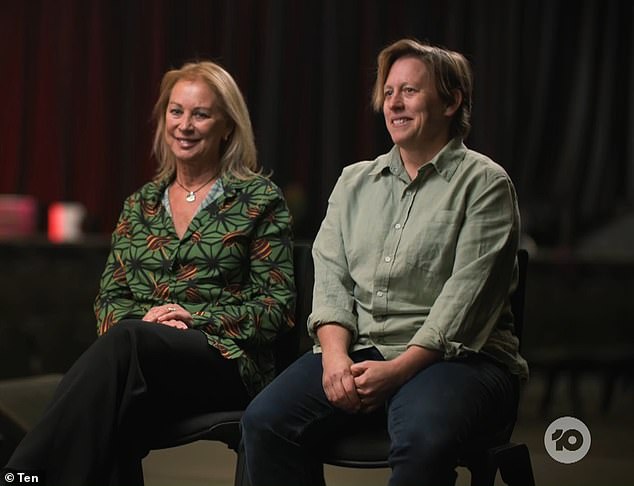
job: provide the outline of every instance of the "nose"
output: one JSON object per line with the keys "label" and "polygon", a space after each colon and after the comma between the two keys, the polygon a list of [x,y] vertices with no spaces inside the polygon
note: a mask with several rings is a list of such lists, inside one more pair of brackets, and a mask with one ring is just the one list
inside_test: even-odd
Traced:
{"label": "nose", "polygon": [[186,115],[188,116],[184,116],[181,120],[181,122],[179,125],[179,129],[182,131],[191,131],[193,128],[192,120],[190,115]]}
{"label": "nose", "polygon": [[385,98],[384,104],[386,108],[392,111],[397,111],[403,108],[403,103],[400,94],[397,92],[390,96]]}

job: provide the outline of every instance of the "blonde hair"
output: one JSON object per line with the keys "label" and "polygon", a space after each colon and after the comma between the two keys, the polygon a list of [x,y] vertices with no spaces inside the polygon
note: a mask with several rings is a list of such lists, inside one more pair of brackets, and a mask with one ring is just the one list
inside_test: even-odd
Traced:
{"label": "blonde hair", "polygon": [[419,59],[426,64],[435,82],[438,93],[442,101],[447,104],[453,104],[455,100],[455,90],[459,91],[462,96],[462,102],[452,119],[450,127],[450,137],[466,138],[471,128],[472,91],[473,77],[470,65],[466,58],[460,53],[420,42],[414,39],[401,39],[384,48],[377,57],[377,74],[372,97],[372,104],[375,111],[381,112],[384,101],[384,86],[391,68],[395,61],[402,57],[411,56]]}
{"label": "blonde hair", "polygon": [[252,126],[247,106],[240,90],[232,76],[224,69],[216,63],[209,61],[185,63],[181,68],[168,71],[163,77],[160,87],[160,93],[153,110],[153,116],[156,123],[156,128],[153,144],[153,151],[159,163],[156,176],[156,180],[173,177],[176,166],[176,160],[166,143],[164,135],[166,110],[173,87],[179,80],[202,80],[213,90],[218,99],[220,109],[228,119],[229,124],[232,128],[227,140],[221,144],[220,165],[220,175],[229,174],[239,179],[250,179],[261,172],[257,160],[257,155]]}

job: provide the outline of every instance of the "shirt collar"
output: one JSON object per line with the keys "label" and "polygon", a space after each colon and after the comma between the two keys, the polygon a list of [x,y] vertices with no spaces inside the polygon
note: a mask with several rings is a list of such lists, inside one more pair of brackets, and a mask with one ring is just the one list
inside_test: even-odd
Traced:
{"label": "shirt collar", "polygon": [[[437,173],[446,180],[450,181],[466,154],[467,149],[461,138],[454,138],[447,143],[441,150],[431,161],[420,168],[419,172],[429,165],[433,166]],[[399,175],[404,171],[404,167],[398,146],[394,145],[389,153],[383,155],[378,158],[375,168],[370,173],[370,175],[376,175],[383,172],[387,169],[394,175]]]}
{"label": "shirt collar", "polygon": [[227,198],[231,198],[235,196],[239,192],[243,191],[245,187],[249,185],[249,180],[243,180],[233,176],[229,173],[225,173],[221,178],[222,185],[224,194]]}
{"label": "shirt collar", "polygon": [[467,149],[461,138],[454,138],[448,142],[438,154],[430,162],[435,168],[439,175],[449,182],[458,168],[465,156]]}
{"label": "shirt collar", "polygon": [[398,149],[398,148],[395,144],[390,151],[386,154],[380,156],[376,159],[376,163],[374,168],[369,172],[369,175],[374,176],[383,173],[387,168],[392,174],[397,175],[403,166]]}

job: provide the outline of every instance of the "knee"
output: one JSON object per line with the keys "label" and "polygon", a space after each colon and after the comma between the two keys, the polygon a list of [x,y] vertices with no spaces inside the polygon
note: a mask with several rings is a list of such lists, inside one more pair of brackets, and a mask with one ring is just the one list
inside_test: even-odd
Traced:
{"label": "knee", "polygon": [[110,340],[120,341],[123,340],[128,340],[143,331],[144,325],[143,321],[136,319],[123,319],[108,329],[106,333],[103,334],[102,338],[106,338]]}
{"label": "knee", "polygon": [[458,442],[455,436],[448,435],[443,427],[436,427],[432,426],[424,427],[412,427],[410,426],[397,435],[393,436],[391,455],[402,460],[412,460],[418,463],[430,465],[445,462],[453,455],[458,453],[456,451]]}
{"label": "knee", "polygon": [[126,359],[131,355],[138,342],[142,341],[140,337],[144,332],[145,325],[142,321],[130,319],[128,320],[122,320],[113,326],[95,342],[95,345],[115,356]]}
{"label": "knee", "polygon": [[266,390],[255,397],[248,406],[243,415],[241,422],[242,432],[245,439],[253,438],[257,436],[265,435],[273,431],[276,427],[276,421],[282,418],[279,410],[276,411],[276,407],[272,405],[272,401],[267,398]]}

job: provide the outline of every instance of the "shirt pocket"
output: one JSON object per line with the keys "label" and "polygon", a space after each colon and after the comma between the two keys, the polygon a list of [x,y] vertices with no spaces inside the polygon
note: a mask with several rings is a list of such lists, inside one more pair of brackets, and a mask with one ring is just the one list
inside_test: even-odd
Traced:
{"label": "shirt pocket", "polygon": [[405,227],[401,241],[400,248],[404,256],[404,261],[410,268],[432,274],[444,280],[451,275],[462,216],[461,211],[442,210],[419,218],[410,218]]}

